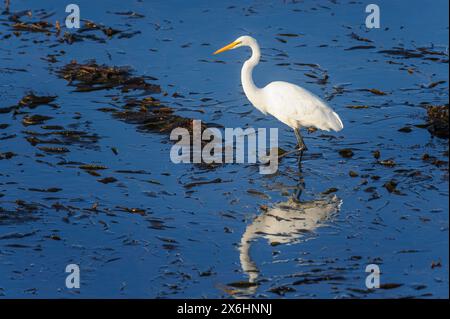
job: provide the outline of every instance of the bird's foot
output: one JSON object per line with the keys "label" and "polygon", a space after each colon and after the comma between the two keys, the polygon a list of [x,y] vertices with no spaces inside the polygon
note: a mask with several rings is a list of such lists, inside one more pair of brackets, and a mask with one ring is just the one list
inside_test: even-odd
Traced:
{"label": "bird's foot", "polygon": [[307,151],[308,149],[306,145],[301,145],[301,146],[297,144],[296,148],[298,152],[299,151],[302,151],[300,152]]}
{"label": "bird's foot", "polygon": [[280,159],[288,156],[294,153],[300,152],[301,151],[297,149],[293,149],[293,150],[285,152],[285,153],[278,155],[279,160]]}
{"label": "bird's foot", "polygon": [[278,156],[279,159],[286,157],[294,153],[299,153],[299,151],[302,155],[304,151],[308,150],[306,146],[305,145],[302,147],[298,147],[298,145],[297,144],[296,148],[290,151],[284,153]]}

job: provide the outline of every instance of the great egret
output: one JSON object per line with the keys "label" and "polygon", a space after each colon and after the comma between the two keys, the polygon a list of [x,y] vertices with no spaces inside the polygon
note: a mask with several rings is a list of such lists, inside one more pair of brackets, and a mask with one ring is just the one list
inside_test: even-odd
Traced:
{"label": "great egret", "polygon": [[244,92],[251,103],[264,114],[270,114],[293,129],[297,139],[299,150],[302,154],[307,148],[303,140],[300,130],[301,127],[314,127],[319,129],[328,131],[330,130],[339,131],[343,128],[343,124],[339,116],[322,100],[314,94],[303,88],[287,82],[279,81],[272,82],[263,88],[258,88],[253,81],[252,74],[253,68],[260,62],[260,48],[256,40],[249,36],[241,36],[231,43],[214,52],[215,54],[245,46],[249,46],[252,51],[252,56],[244,64],[241,71],[241,79]]}

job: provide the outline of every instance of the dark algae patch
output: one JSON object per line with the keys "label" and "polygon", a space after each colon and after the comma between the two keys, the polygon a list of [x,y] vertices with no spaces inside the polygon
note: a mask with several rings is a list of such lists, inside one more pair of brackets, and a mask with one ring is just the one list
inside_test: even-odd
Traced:
{"label": "dark algae patch", "polygon": [[58,107],[53,103],[55,101],[56,97],[57,96],[44,96],[36,95],[35,93],[31,92],[21,98],[19,102],[15,105],[7,107],[0,107],[0,114],[2,114],[9,113],[13,111],[17,111],[22,108],[25,108],[34,109],[39,106],[44,105],[49,105],[54,107]]}
{"label": "dark algae patch", "polygon": [[431,134],[441,138],[447,138],[448,140],[449,134],[449,106],[447,103],[446,105],[434,106],[431,105],[426,107],[427,113],[427,129]]}
{"label": "dark algae patch", "polygon": [[343,157],[345,158],[349,158],[353,157],[354,153],[352,150],[353,149],[345,148],[347,149],[343,149],[339,150],[339,154]]}
{"label": "dark algae patch", "polygon": [[26,95],[18,102],[18,106],[21,107],[27,107],[31,109],[33,109],[40,105],[52,105],[52,103],[56,98],[56,96],[41,96],[37,95],[32,92],[30,92],[30,93]]}
{"label": "dark algae patch", "polygon": [[[74,60],[72,63],[68,64],[58,71],[58,75],[62,78],[68,81],[70,86],[75,86],[77,92],[85,92],[102,90],[117,89],[123,92],[127,92],[137,90],[142,90],[146,94],[157,94],[161,93],[161,87],[156,84],[151,84],[146,81],[152,77],[144,77],[132,76],[130,68],[103,65],[99,65],[92,61],[81,65]],[[158,99],[149,96],[142,98],[129,98],[125,100],[123,107],[116,109],[99,109],[112,113],[113,117],[124,121],[128,123],[138,125],[138,129],[160,132],[169,132],[176,127],[192,128],[192,119],[182,117],[173,113],[176,111],[172,108],[161,104]],[[111,102],[117,104],[116,100]]]}
{"label": "dark algae patch", "polygon": [[143,90],[149,93],[160,93],[162,89],[157,85],[148,83],[145,77],[135,77],[131,76],[129,67],[117,67],[113,66],[99,65],[92,61],[82,64],[73,61],[56,72],[59,76],[69,82],[69,85],[76,87],[75,91],[80,92],[85,92],[109,89],[118,88],[123,92],[127,92],[130,90]]}

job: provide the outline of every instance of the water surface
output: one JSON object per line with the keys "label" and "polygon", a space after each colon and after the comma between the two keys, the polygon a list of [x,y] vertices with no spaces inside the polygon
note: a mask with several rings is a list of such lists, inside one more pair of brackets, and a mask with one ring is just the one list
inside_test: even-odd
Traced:
{"label": "water surface", "polygon": [[[448,2],[378,1],[382,17],[380,30],[365,28],[365,1],[189,1],[77,1],[83,18],[122,31],[109,37],[100,30],[77,32],[62,29],[58,37],[52,25],[49,33],[14,29],[11,13],[29,10],[33,14],[19,17],[24,22],[65,20],[64,6],[53,1],[11,1],[11,12],[0,15],[0,155],[0,238],[0,297],[55,297],[230,298],[235,297],[280,298],[365,298],[448,297],[448,139],[435,137],[422,125],[427,122],[426,106],[448,104]],[[295,137],[288,127],[254,109],[243,95],[240,83],[240,67],[250,53],[244,48],[213,57],[211,53],[244,33],[256,37],[262,48],[263,60],[254,72],[255,82],[259,87],[277,79],[297,83],[328,100],[344,121],[345,129],[338,133],[304,133],[307,147],[300,176],[294,155],[283,159],[276,175],[259,175],[257,165],[239,164],[205,168],[198,165],[171,163],[169,155],[172,144],[167,132],[159,133],[113,116],[110,109],[124,111],[127,101],[151,96],[183,118],[196,119],[217,127],[278,127],[280,147],[286,151],[295,147]],[[116,88],[79,92],[57,73],[70,62],[86,63],[90,60],[110,66],[131,67],[133,76],[147,76],[146,81],[160,86],[162,93]],[[81,267],[81,289],[70,290],[65,287],[65,267],[72,262]],[[365,285],[367,264],[380,265],[382,289],[368,290]],[[14,107],[31,91],[38,96],[55,96],[54,100],[37,106]],[[65,31],[84,36],[71,44],[63,40]],[[300,205],[291,199],[299,187],[304,188]],[[338,151],[351,148],[353,157],[343,157]],[[29,121],[32,115],[47,116],[40,121]],[[99,166],[88,170],[85,165]]]}

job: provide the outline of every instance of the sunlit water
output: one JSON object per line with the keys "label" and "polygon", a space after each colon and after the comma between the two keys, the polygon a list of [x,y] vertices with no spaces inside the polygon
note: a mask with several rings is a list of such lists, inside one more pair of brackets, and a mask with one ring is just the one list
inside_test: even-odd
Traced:
{"label": "sunlit water", "polygon": [[[14,105],[31,90],[39,95],[55,95],[57,108],[47,105],[0,114],[0,153],[12,152],[17,155],[0,161],[0,297],[250,297],[321,298],[448,297],[448,140],[432,137],[427,130],[414,126],[427,122],[423,104],[448,104],[448,83],[430,84],[448,80],[448,1],[436,1],[430,6],[421,1],[377,1],[381,8],[381,28],[369,30],[364,26],[366,2],[340,1],[269,1],[189,2],[99,1],[79,1],[82,18],[136,34],[131,37],[104,37],[104,43],[87,40],[70,45],[58,42],[55,35],[25,32],[5,38],[13,32],[7,15],[1,15],[0,38],[0,108]],[[229,164],[206,170],[196,165],[171,163],[169,155],[171,146],[168,135],[141,131],[97,109],[113,106],[112,96],[126,95],[115,89],[78,93],[55,73],[72,60],[83,62],[91,59],[113,66],[132,66],[135,75],[151,75],[166,94],[153,95],[179,115],[226,127],[279,127],[280,148],[288,150],[295,146],[295,136],[286,126],[258,112],[247,102],[240,85],[240,67],[249,54],[244,48],[213,57],[210,53],[245,33],[257,38],[262,48],[263,58],[254,75],[257,86],[276,80],[294,82],[329,100],[344,122],[345,129],[338,133],[304,133],[308,148],[299,177],[295,155],[282,159],[277,175],[259,175],[257,165]],[[94,138],[64,146],[71,151],[63,154],[48,154],[26,140],[27,131],[46,132],[38,125],[25,127],[22,120],[26,113],[53,117],[44,123],[86,132]],[[64,21],[64,7],[54,1],[12,1],[11,11],[33,10],[36,20]],[[436,62],[425,57],[407,58],[378,52],[396,47],[414,50],[422,46],[443,53]],[[65,287],[65,267],[72,262],[81,267],[81,289],[70,290]],[[380,266],[382,289],[366,290],[366,265],[374,263]],[[96,177],[79,168],[80,163],[106,166]],[[395,166],[380,165],[371,153],[380,150],[380,160],[394,160]],[[300,205],[290,199],[299,186],[304,188]],[[189,183],[219,179],[223,182],[186,187]],[[338,151],[350,147],[355,155],[344,159]],[[394,179],[397,191],[390,193],[384,185]],[[107,185],[97,181],[107,176],[118,180]],[[40,18],[39,8],[55,15]],[[423,161],[424,153],[442,162]],[[48,61],[47,54],[59,54],[54,63]],[[376,95],[366,89],[378,89],[386,95]],[[144,17],[119,13],[136,12]],[[56,192],[39,192],[54,187]],[[398,130],[410,126],[411,132]],[[142,95],[138,90],[127,95]]]}

